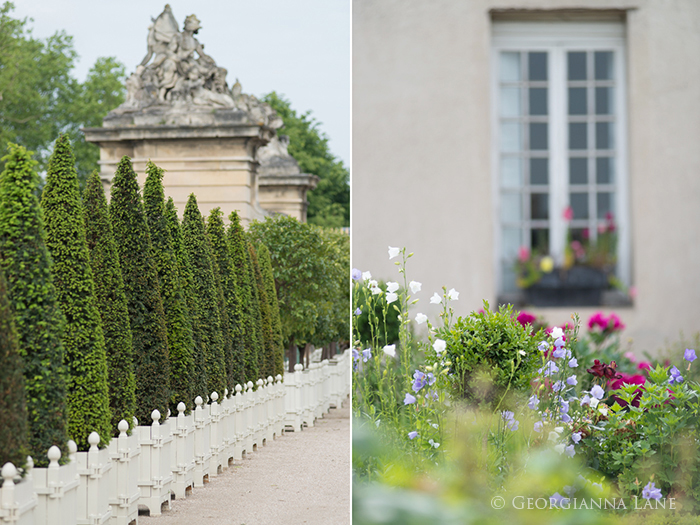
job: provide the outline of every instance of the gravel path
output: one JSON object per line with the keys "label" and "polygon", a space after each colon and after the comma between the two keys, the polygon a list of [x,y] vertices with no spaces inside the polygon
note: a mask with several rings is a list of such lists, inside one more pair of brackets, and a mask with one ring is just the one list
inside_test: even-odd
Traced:
{"label": "gravel path", "polygon": [[139,523],[146,525],[180,524],[185,525],[203,524],[222,525],[265,525],[269,524],[350,525],[350,437],[349,400],[345,399],[342,408],[332,409],[311,428],[305,428],[302,432],[286,433],[233,465],[201,488],[195,488],[185,500],[172,500],[170,510],[157,517],[139,516]]}

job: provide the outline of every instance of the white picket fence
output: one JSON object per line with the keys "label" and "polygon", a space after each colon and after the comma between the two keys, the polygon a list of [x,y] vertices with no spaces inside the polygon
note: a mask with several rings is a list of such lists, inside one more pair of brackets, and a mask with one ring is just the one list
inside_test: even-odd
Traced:
{"label": "white picket fence", "polygon": [[220,400],[216,392],[211,394],[211,404],[205,404],[200,396],[195,399],[196,409],[186,416],[184,402],[178,406],[178,414],[161,421],[161,414],[154,409],[150,426],[139,426],[137,420],[131,435],[127,435],[129,424],[123,420],[119,424],[120,434],[103,450],[98,449],[99,435],[94,432],[89,436],[90,450],[78,453],[74,442],[68,442],[69,462],[59,466],[60,449],[54,445],[47,453],[50,462],[48,468],[33,468],[33,460],[29,457],[23,477],[11,462],[4,465],[0,473],[4,481],[0,491],[0,522],[27,525],[46,525],[101,524],[128,525],[137,522],[139,506],[146,506],[152,515],[160,515],[164,508],[170,508],[171,499],[183,498],[194,488],[201,487],[209,477],[217,476],[235,460],[241,458],[287,430],[299,431],[304,426],[313,426],[314,422],[332,407],[338,407],[350,391],[350,353],[346,351],[333,359],[311,364],[308,370],[297,364],[294,373],[286,374],[283,383],[281,375],[258,380],[256,390],[252,382],[236,386],[235,393]]}

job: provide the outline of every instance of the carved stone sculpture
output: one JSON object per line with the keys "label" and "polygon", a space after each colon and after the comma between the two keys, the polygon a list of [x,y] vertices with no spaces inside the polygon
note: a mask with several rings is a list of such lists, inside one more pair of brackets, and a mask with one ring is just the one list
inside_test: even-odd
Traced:
{"label": "carved stone sculpture", "polygon": [[[227,109],[245,112],[248,122],[276,129],[282,126],[282,121],[270,107],[253,96],[244,94],[238,80],[231,91],[226,82],[227,70],[216,65],[215,60],[204,52],[204,47],[195,37],[202,25],[195,15],[187,16],[181,32],[169,5],[166,5],[162,13],[154,19],[149,27],[147,41],[147,54],[126,82],[127,97],[125,103],[112,112],[114,117],[135,111],[153,109],[160,113],[167,109],[192,111],[198,109]],[[166,123],[177,124],[187,123],[181,118],[165,119]],[[109,125],[109,117],[104,124]]]}

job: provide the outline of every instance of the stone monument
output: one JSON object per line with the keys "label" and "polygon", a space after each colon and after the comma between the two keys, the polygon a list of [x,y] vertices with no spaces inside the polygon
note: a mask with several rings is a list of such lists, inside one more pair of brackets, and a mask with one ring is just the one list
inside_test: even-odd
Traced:
{"label": "stone monument", "polygon": [[306,222],[308,205],[307,192],[315,188],[319,180],[318,176],[301,173],[298,163],[288,152],[289,137],[282,135],[273,137],[269,143],[258,150],[258,158],[260,165],[258,170],[259,178],[259,202],[263,208],[272,212],[288,215],[296,218],[302,222]]}
{"label": "stone monument", "polygon": [[[142,186],[145,180],[145,165],[149,159],[165,170],[164,185],[166,195],[173,198],[181,214],[190,193],[196,193],[201,213],[206,214],[218,205],[227,217],[233,209],[238,211],[244,224],[269,214],[260,206],[258,182],[258,150],[276,137],[276,130],[284,124],[270,106],[243,92],[238,81],[229,89],[226,81],[227,71],[204,52],[204,47],[195,37],[202,26],[195,15],[188,16],[181,32],[169,4],[162,13],[152,21],[147,37],[147,54],[126,81],[127,97],[123,104],[109,113],[103,120],[103,128],[84,128],[86,140],[100,146],[100,173],[107,193],[119,160],[125,155],[131,157]],[[265,189],[266,203],[297,217],[306,216],[306,189],[316,186],[312,178],[296,178],[303,186],[302,210],[296,211],[277,205]],[[275,188],[285,187],[274,181],[274,177],[266,177]]]}

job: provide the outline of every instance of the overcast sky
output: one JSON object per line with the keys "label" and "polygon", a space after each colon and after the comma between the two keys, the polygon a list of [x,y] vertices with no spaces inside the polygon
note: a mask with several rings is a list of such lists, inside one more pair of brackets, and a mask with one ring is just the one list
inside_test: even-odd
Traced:
{"label": "overcast sky", "polygon": [[[238,78],[245,93],[259,96],[274,90],[286,97],[297,112],[311,111],[329,138],[331,151],[348,166],[350,157],[350,11],[349,0],[202,0],[198,2],[183,0],[169,0],[173,13],[181,28],[186,16],[196,14],[202,27],[196,37],[219,66],[227,69],[229,87]],[[60,29],[73,36],[74,47],[80,57],[74,72],[76,78],[83,82],[89,69],[100,56],[113,56],[123,63],[129,75],[146,55],[148,26],[162,11],[166,2],[149,0],[15,0],[14,18],[32,17],[33,36],[44,39]]]}

